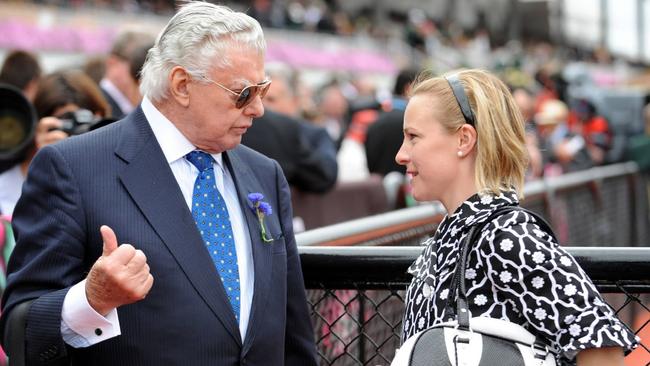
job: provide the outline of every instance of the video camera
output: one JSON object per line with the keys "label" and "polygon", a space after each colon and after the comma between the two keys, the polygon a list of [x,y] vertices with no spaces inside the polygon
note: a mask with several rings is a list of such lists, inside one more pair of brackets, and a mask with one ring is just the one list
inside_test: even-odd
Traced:
{"label": "video camera", "polygon": [[0,84],[0,174],[25,159],[29,150],[34,145],[34,136],[37,123],[37,114],[32,104],[28,101],[20,90],[8,84]]}

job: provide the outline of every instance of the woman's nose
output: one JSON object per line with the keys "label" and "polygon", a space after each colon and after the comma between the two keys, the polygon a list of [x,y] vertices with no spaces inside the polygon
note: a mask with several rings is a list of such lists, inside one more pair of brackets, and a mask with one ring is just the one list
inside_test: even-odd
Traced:
{"label": "woman's nose", "polygon": [[409,162],[409,158],[408,154],[404,145],[403,143],[400,148],[395,157],[395,161],[399,164],[401,165],[405,165]]}

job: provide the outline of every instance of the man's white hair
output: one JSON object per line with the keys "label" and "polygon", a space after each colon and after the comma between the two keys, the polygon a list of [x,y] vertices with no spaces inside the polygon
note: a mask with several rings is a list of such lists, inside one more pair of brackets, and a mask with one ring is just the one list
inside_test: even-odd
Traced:
{"label": "man's white hair", "polygon": [[209,70],[215,67],[226,67],[231,65],[227,57],[227,50],[235,48],[247,48],[263,54],[266,48],[266,44],[260,24],[253,18],[243,13],[234,11],[227,7],[198,1],[188,3],[181,7],[158,37],[154,45],[149,51],[142,69],[140,89],[143,95],[147,95],[152,101],[159,101],[167,97],[169,92],[169,72],[176,66],[182,66],[193,78],[202,79],[208,77]]}

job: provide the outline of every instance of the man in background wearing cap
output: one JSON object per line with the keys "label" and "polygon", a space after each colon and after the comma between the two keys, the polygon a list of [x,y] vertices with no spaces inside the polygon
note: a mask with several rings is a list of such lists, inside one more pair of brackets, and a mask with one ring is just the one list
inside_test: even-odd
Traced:
{"label": "man in background wearing cap", "polygon": [[585,140],[580,135],[572,133],[568,128],[567,121],[569,111],[565,103],[559,100],[548,100],[541,107],[540,112],[535,115],[535,119],[540,133],[541,141],[541,150],[544,155],[545,176],[554,175],[591,168],[593,166],[593,162],[586,148]]}

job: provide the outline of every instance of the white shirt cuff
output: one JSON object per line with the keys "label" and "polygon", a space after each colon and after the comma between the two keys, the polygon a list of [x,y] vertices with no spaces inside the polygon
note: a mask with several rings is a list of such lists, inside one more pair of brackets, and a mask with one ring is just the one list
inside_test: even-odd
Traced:
{"label": "white shirt cuff", "polygon": [[66,343],[75,348],[87,347],[122,334],[116,309],[112,309],[105,317],[96,312],[88,303],[85,291],[85,286],[86,280],[84,280],[73,286],[68,292],[65,297],[62,309],[61,331],[63,339]]}

